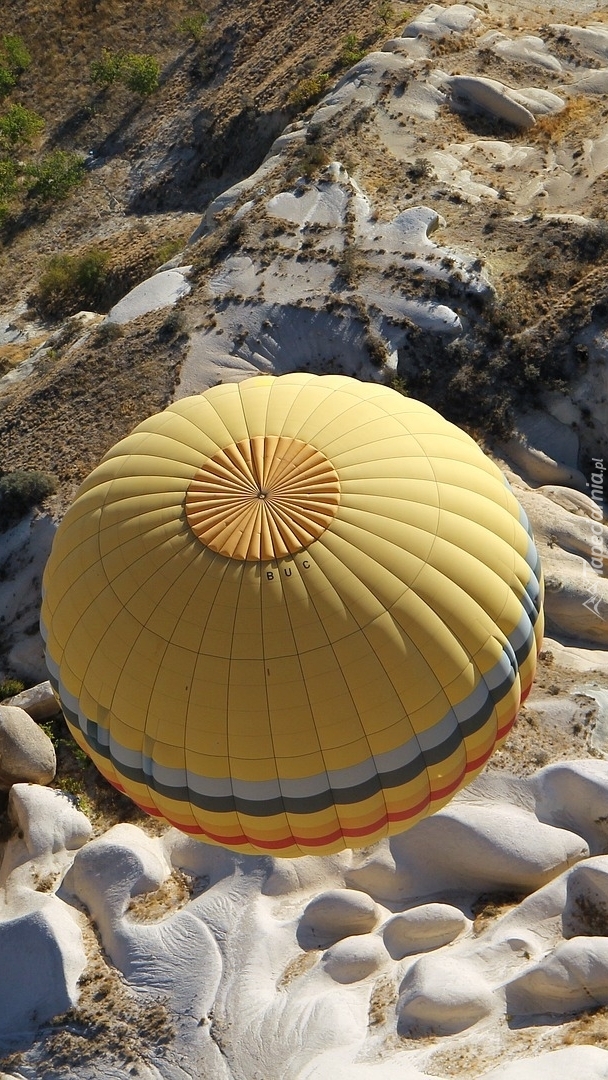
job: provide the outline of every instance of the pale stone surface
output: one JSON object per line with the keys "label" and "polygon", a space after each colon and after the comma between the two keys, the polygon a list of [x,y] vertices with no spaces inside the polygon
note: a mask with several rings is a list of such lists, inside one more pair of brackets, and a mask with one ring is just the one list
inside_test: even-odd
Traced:
{"label": "pale stone surface", "polygon": [[389,843],[390,854],[384,849],[379,849],[349,871],[348,880],[355,888],[364,888],[378,900],[402,901],[408,898],[430,896],[447,887],[479,892],[499,889],[530,890],[540,887],[588,854],[587,844],[576,834],[541,823],[533,814],[520,807],[498,801],[490,803],[454,803],[418,823],[415,828],[392,838]]}
{"label": "pale stone surface", "polygon": [[535,117],[528,107],[515,100],[507,87],[497,81],[481,77],[467,76],[452,76],[448,81],[452,95],[452,100],[455,105],[461,103],[470,108],[481,110],[518,128],[527,129],[534,125]]}
{"label": "pale stone surface", "polygon": [[172,306],[180,299],[192,290],[187,278],[188,267],[161,271],[137,285],[111,309],[106,319],[106,323],[125,324],[149,312]]}
{"label": "pale stone surface", "polygon": [[389,960],[381,938],[369,935],[347,937],[341,940],[326,950],[321,959],[322,968],[338,983],[348,984],[360,981],[377,972]]}
{"label": "pale stone surface", "polygon": [[9,797],[9,814],[21,831],[29,854],[34,857],[46,854],[55,854],[64,850],[75,850],[83,846],[92,834],[92,826],[86,815],[76,808],[72,799],[61,791],[36,784],[19,783],[12,786]]}
{"label": "pale stone surface", "polygon": [[368,934],[378,923],[378,911],[375,903],[366,893],[348,889],[336,889],[324,892],[310,901],[302,914],[298,928],[298,937],[301,945],[306,948],[328,947],[343,938],[359,934]]}
{"label": "pale stone surface", "polygon": [[118,824],[90,843],[77,855],[65,879],[64,885],[66,889],[85,903],[95,918],[101,923],[124,913],[131,897],[158,889],[170,872],[170,868],[159,844],[135,826],[127,824]]}
{"label": "pale stone surface", "polygon": [[566,901],[562,917],[564,938],[570,938],[580,936],[597,936],[608,937],[608,856],[602,855],[583,862],[568,874],[567,883]]}
{"label": "pale stone surface", "polygon": [[397,914],[382,927],[384,943],[391,957],[398,961],[408,955],[433,950],[449,943],[461,934],[471,923],[461,911],[449,904],[433,903],[415,907],[407,911]]}
{"label": "pale stone surface", "polygon": [[479,11],[470,5],[456,3],[443,8],[440,4],[430,4],[422,12],[409,22],[403,32],[403,37],[426,37],[432,40],[437,41],[467,32],[473,28],[479,21]]}
{"label": "pale stone surface", "polygon": [[8,790],[13,784],[27,781],[39,784],[49,784],[55,775],[56,765],[55,751],[52,742],[46,734],[24,710],[15,706],[1,705],[0,710],[0,789]]}
{"label": "pale stone surface", "polygon": [[608,803],[608,762],[597,760],[566,761],[548,765],[536,774],[531,783],[535,798],[536,812],[540,819],[561,828],[570,830],[584,838],[589,844],[593,853],[599,853],[608,846],[608,821],[606,815]]}
{"label": "pale stone surface", "polygon": [[2,704],[21,708],[35,721],[43,720],[57,715],[60,710],[60,706],[53,692],[50,682],[46,680],[33,686],[6,700]]}
{"label": "pale stone surface", "polygon": [[573,494],[571,507],[564,506],[564,497],[554,495],[555,485],[544,485],[535,490],[515,487],[515,494],[526,512],[533,528],[536,546],[542,562],[545,580],[545,609],[548,632],[566,636],[567,641],[608,646],[608,579],[604,575],[604,562],[608,548],[608,531],[592,502],[581,492],[579,497]]}
{"label": "pale stone surface", "polygon": [[86,959],[80,930],[67,910],[63,911],[59,904],[0,922],[0,968],[2,975],[0,982],[0,1036],[11,1037],[36,1029],[38,1025],[75,1006],[78,996],[77,982],[85,967]]}
{"label": "pale stone surface", "polygon": [[472,963],[430,955],[416,961],[407,974],[401,986],[398,1007],[399,1025],[404,1034],[411,1028],[437,1034],[452,1034],[465,1030],[483,1018],[491,1014],[497,1003],[491,986]]}
{"label": "pale stone surface", "polygon": [[586,1009],[608,1004],[608,937],[579,937],[570,939],[560,944],[545,958],[509,983],[506,988],[507,1009],[513,1015],[567,1015]]}
{"label": "pale stone surface", "polygon": [[478,1080],[566,1080],[604,1080],[608,1074],[608,1051],[597,1047],[586,1045],[566,1047],[546,1053],[518,1059],[511,1063],[499,1066],[480,1076]]}

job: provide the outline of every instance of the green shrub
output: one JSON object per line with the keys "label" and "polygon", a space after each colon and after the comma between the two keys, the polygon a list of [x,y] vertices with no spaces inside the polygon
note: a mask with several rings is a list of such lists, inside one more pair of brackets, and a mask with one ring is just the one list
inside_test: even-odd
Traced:
{"label": "green shrub", "polygon": [[0,97],[6,96],[16,84],[18,78],[29,66],[31,62],[31,57],[21,37],[11,34],[3,35],[0,41]]}
{"label": "green shrub", "polygon": [[31,56],[23,40],[20,36],[12,34],[2,36],[2,48],[7,66],[14,76],[18,76],[28,69],[31,63]]}
{"label": "green shrub", "polygon": [[26,172],[28,179],[28,191],[32,197],[41,202],[59,201],[67,197],[70,191],[84,180],[85,168],[85,159],[78,154],[56,149],[39,163],[28,166]]}
{"label": "green shrub", "polygon": [[57,481],[54,476],[37,470],[27,470],[17,469],[12,472],[3,474],[0,478],[0,531],[4,530],[12,524],[21,519],[29,510],[38,505],[46,498],[57,490]]}
{"label": "green shrub", "polygon": [[100,59],[92,62],[90,68],[90,73],[92,81],[103,86],[108,86],[121,78],[123,70],[125,57],[123,52],[114,53],[104,48]]}
{"label": "green shrub", "polygon": [[0,97],[5,97],[16,84],[16,78],[4,64],[0,63]]}
{"label": "green shrub", "polygon": [[25,688],[24,683],[19,680],[11,678],[6,678],[0,682],[0,701],[13,697],[22,692]]}
{"label": "green shrub", "polygon": [[2,158],[0,161],[0,201],[11,198],[17,192],[18,186],[17,182],[18,168],[16,162],[9,158]]}
{"label": "green shrub", "polygon": [[185,16],[178,25],[178,31],[189,36],[197,43],[201,41],[207,32],[208,18],[207,14],[201,12]]}
{"label": "green shrub", "polygon": [[350,32],[344,40],[339,58],[341,66],[346,67],[351,67],[365,56],[365,50],[359,44],[356,34]]}
{"label": "green shrub", "polygon": [[329,79],[329,75],[325,73],[316,73],[305,77],[298,82],[289,95],[288,102],[300,108],[304,108],[316,101],[322,94]]}
{"label": "green shrub", "polygon": [[19,104],[13,104],[5,115],[0,117],[0,136],[14,148],[19,144],[29,143],[38,134],[43,130],[45,122],[41,116]]}
{"label": "green shrub", "polygon": [[143,96],[148,96],[158,88],[160,73],[160,66],[158,62],[153,56],[146,54],[129,54],[125,57],[123,79],[127,88]]}
{"label": "green shrub", "polygon": [[42,314],[52,317],[67,316],[83,306],[94,307],[102,305],[104,291],[107,280],[107,265],[110,257],[109,253],[95,247],[81,255],[75,256],[63,253],[52,256],[38,284],[37,297],[37,305]]}
{"label": "green shrub", "polygon": [[91,64],[90,72],[92,81],[103,86],[108,86],[118,81],[122,82],[127,88],[143,96],[148,96],[159,87],[160,65],[154,57],[148,54],[125,53],[121,52],[114,53],[104,48],[101,58]]}

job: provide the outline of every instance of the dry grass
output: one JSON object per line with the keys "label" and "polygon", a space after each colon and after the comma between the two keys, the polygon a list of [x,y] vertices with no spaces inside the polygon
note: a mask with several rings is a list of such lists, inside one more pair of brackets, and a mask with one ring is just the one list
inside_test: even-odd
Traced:
{"label": "dry grass", "polygon": [[312,950],[304,952],[289,961],[284,970],[277,981],[277,989],[281,990],[286,989],[293,981],[313,968],[318,961],[321,954],[321,950]]}
{"label": "dry grass", "polygon": [[608,1049],[608,1006],[604,1006],[585,1013],[568,1024],[562,1038],[563,1045],[578,1045],[583,1044],[597,1046]]}
{"label": "dry grass", "polygon": [[128,917],[131,921],[139,923],[155,923],[172,914],[187,904],[192,897],[193,879],[178,869],[174,869],[169,876],[158,889],[153,892],[140,895],[132,898],[127,910]]}
{"label": "dry grass", "polygon": [[593,135],[597,133],[597,123],[599,119],[600,108],[598,102],[590,97],[578,96],[568,100],[565,107],[562,111],[545,116],[539,118],[533,128],[526,131],[524,136],[526,141],[536,141],[552,145],[559,144],[572,135],[582,138],[586,129],[590,124],[594,129]]}

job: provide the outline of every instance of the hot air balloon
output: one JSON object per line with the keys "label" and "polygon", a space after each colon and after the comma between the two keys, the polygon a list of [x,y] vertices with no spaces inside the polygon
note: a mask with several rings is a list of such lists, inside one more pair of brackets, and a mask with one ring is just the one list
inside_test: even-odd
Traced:
{"label": "hot air balloon", "polygon": [[476,776],[505,739],[532,682],[542,631],[542,582],[538,559],[525,515],[500,471],[469,436],[427,406],[381,385],[341,377],[295,373],[223,385],[178,401],[146,420],[115,446],[86,480],[58,529],[44,576],[41,620],[49,672],[73,736],[107,779],[146,811],[205,841],[243,852],[294,857],[363,846],[406,829],[441,806]]}

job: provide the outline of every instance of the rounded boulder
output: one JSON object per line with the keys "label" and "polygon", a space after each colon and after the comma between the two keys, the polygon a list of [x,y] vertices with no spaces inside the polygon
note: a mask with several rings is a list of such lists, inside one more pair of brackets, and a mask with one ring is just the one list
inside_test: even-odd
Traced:
{"label": "rounded boulder", "polygon": [[56,770],[56,759],[54,747],[49,737],[23,709],[16,706],[0,706],[0,790],[9,790],[14,783],[27,782],[46,785],[53,780]]}

